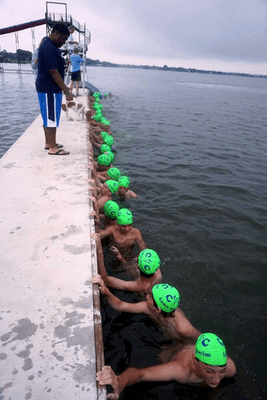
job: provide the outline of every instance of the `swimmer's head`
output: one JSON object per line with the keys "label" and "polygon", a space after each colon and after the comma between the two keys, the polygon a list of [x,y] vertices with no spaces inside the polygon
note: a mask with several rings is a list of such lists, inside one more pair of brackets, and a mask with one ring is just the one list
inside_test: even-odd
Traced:
{"label": "swimmer's head", "polygon": [[118,188],[118,183],[116,181],[112,180],[107,180],[105,183],[108,187],[112,194],[115,194],[113,193],[117,192]]}
{"label": "swimmer's head", "polygon": [[152,290],[152,294],[156,304],[161,310],[167,313],[170,313],[174,311],[178,306],[180,302],[180,297],[179,293],[176,288],[168,284],[162,283],[154,286],[153,286]]}
{"label": "swimmer's head", "polygon": [[149,249],[145,249],[140,252],[140,253],[138,257],[138,264],[140,269],[144,274],[148,275],[153,274],[156,272],[160,265],[160,259],[158,255],[155,250]]}
{"label": "swimmer's head", "polygon": [[106,152],[111,151],[110,145],[109,147],[108,145],[104,143],[104,144],[101,145],[99,151],[100,149],[100,153],[102,154]]}
{"label": "swimmer's head", "polygon": [[120,177],[118,181],[120,187],[123,187],[128,188],[130,184],[130,180],[128,176],[127,176],[124,175]]}
{"label": "swimmer's head", "polygon": [[112,136],[108,135],[103,138],[104,143],[111,147],[112,147],[114,141]]}
{"label": "swimmer's head", "polygon": [[92,119],[93,119],[97,122],[100,122],[101,116],[100,114],[97,114],[93,116]]}
{"label": "swimmer's head", "polygon": [[[119,211],[117,217],[117,224],[120,225],[131,225],[133,222],[133,216],[130,210],[124,208],[120,210]],[[114,180],[113,182],[115,182]]]}
{"label": "swimmer's head", "polygon": [[120,170],[118,168],[112,167],[114,168],[110,168],[107,172],[107,175],[112,179],[116,180],[116,181],[120,178],[121,174]]}
{"label": "swimmer's head", "polygon": [[113,220],[117,218],[117,215],[119,210],[119,206],[115,201],[109,200],[105,203],[105,204],[103,209],[105,214],[108,218]]}
{"label": "swimmer's head", "polygon": [[111,123],[109,123],[111,122],[105,119],[103,122],[100,123],[106,126],[110,126]]}
{"label": "swimmer's head", "polygon": [[114,160],[115,156],[113,152],[110,150],[112,149],[105,151],[105,154],[109,155],[109,156],[111,160],[111,164]]}
{"label": "swimmer's head", "polygon": [[103,139],[103,141],[105,137],[110,135],[106,132],[104,131],[103,131],[99,134],[101,135]]}
{"label": "swimmer's head", "polygon": [[98,164],[102,165],[106,165],[106,166],[111,164],[111,160],[109,155],[107,154],[102,154],[98,156],[97,159]]}
{"label": "swimmer's head", "polygon": [[200,361],[206,364],[214,366],[222,366],[226,365],[227,361],[227,357],[226,350],[225,346],[222,340],[216,335],[212,333],[202,333],[198,338],[195,345],[195,357]]}

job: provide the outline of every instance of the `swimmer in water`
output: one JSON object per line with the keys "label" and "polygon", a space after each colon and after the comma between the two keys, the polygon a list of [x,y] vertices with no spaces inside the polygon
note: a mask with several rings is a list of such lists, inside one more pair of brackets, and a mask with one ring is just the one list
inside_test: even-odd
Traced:
{"label": "swimmer in water", "polygon": [[[117,224],[109,226],[105,230],[100,230],[99,234],[101,239],[109,236],[112,240],[114,246],[120,250],[128,250],[133,248],[136,243],[138,247],[140,252],[147,247],[143,239],[140,231],[132,226],[133,220],[133,216],[130,210],[124,208],[119,210],[116,220]],[[95,233],[90,236],[96,239]]]}
{"label": "swimmer in water", "polygon": [[121,175],[121,173],[119,169],[115,167],[112,167],[107,170],[97,174],[97,179],[98,177],[97,183],[98,187],[100,187],[101,188],[103,184],[102,182],[106,181],[108,179],[118,181]]}
{"label": "swimmer in water", "polygon": [[[99,212],[98,204],[94,197],[94,211],[92,211],[90,215],[91,217],[95,217],[95,224],[99,227],[102,219],[103,223],[103,227],[107,227],[107,226],[116,224],[116,220],[119,209],[119,206],[115,201],[109,200],[104,204],[103,210],[104,214]],[[93,200],[93,197],[89,197],[89,199]],[[97,233],[99,230],[98,228]]]}
{"label": "swimmer in water", "polygon": [[201,332],[192,326],[189,320],[184,315],[181,309],[177,308],[180,302],[180,295],[176,288],[166,283],[155,284],[146,297],[146,301],[142,301],[138,303],[128,303],[122,301],[111,293],[104,283],[104,282],[99,274],[98,274],[91,278],[92,283],[98,283],[100,286],[100,292],[107,300],[110,306],[112,306],[117,312],[142,313],[147,315],[155,321],[159,325],[163,327],[174,337],[192,338],[196,341]]}
{"label": "swimmer in water", "polygon": [[[115,201],[109,200],[104,204],[103,210],[104,214],[100,214],[99,213],[100,219],[104,220],[103,222],[103,226],[105,227],[116,224],[116,221],[117,215],[119,211],[119,206]],[[99,237],[99,240],[101,248],[102,249],[101,243]]]}
{"label": "swimmer in water", "polygon": [[[162,274],[160,268],[160,259],[158,255],[154,250],[150,249],[145,249],[140,252],[138,259],[138,265],[140,270],[140,274],[137,280],[131,281],[126,281],[112,276],[108,276],[105,268],[103,252],[100,237],[97,241],[98,270],[106,286],[116,289],[129,291],[136,292],[146,292],[150,290],[156,283],[160,283],[162,280]],[[117,249],[114,247],[110,249],[115,253],[117,251],[120,257],[120,261],[125,262]]]}
{"label": "swimmer in water", "polygon": [[232,359],[226,353],[226,349],[222,340],[216,335],[212,333],[203,333],[198,338],[195,345],[188,345],[177,354],[173,358],[170,362],[163,364],[141,369],[133,368],[127,368],[124,372],[117,376],[110,366],[104,366],[102,370],[98,372],[96,378],[100,385],[111,385],[114,391],[106,396],[109,399],[117,400],[124,388],[139,382],[151,381],[156,382],[163,382],[176,381],[182,384],[198,386],[207,385],[212,388],[217,387],[222,379],[232,377],[236,372],[236,367]]}
{"label": "swimmer in water", "polygon": [[97,198],[98,209],[101,211],[108,200],[111,200],[112,196],[112,194],[116,193],[118,190],[118,184],[116,181],[112,180],[107,180],[103,185]]}
{"label": "swimmer in water", "polygon": [[118,193],[118,197],[122,200],[133,198],[137,198],[138,196],[136,193],[131,190],[129,190],[130,181],[129,177],[124,175],[125,176],[121,176],[118,180],[119,188]]}

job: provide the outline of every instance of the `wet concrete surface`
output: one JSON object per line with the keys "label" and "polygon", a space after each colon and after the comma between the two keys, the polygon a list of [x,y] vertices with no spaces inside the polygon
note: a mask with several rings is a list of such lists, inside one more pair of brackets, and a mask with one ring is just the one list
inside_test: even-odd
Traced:
{"label": "wet concrete surface", "polygon": [[[63,113],[57,135],[57,142],[62,144],[71,154],[64,156],[50,156],[44,148],[44,135],[40,115],[27,130],[0,160],[1,209],[0,222],[1,254],[0,276],[1,284],[0,299],[0,400],[45,399],[97,399],[95,375],[95,348],[92,287],[89,280],[96,271],[96,256],[94,244],[88,236],[94,231],[94,222],[90,215],[91,207],[87,180],[89,176],[87,153],[88,142],[87,123],[74,114],[70,122]],[[79,97],[79,101],[86,102],[86,96]]]}

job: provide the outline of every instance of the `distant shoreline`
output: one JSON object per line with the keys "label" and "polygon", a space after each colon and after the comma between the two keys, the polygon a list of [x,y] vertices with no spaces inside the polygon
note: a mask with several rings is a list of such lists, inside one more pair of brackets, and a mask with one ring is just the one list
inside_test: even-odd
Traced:
{"label": "distant shoreline", "polygon": [[[207,74],[220,75],[239,76],[244,77],[267,78],[267,75],[259,74],[254,74],[235,72],[226,72],[210,70],[205,70],[193,68],[173,67],[169,67],[165,64],[163,67],[144,65],[121,64],[112,63],[105,61],[94,60],[86,57],[86,66],[104,67],[119,68],[147,69],[165,71],[196,73]],[[2,63],[8,63],[17,64],[17,58],[16,53],[9,53],[5,52],[0,52],[0,69]],[[23,50],[21,51],[25,58],[19,62],[22,64],[31,64],[31,56],[28,54],[31,52],[24,52]]]}

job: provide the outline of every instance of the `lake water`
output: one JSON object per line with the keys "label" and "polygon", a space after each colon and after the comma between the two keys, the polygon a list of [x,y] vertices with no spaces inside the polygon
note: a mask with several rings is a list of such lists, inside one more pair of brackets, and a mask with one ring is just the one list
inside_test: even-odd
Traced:
{"label": "lake water", "polygon": [[[176,286],[181,296],[180,306],[195,327],[204,332],[213,331],[225,341],[229,355],[235,360],[238,370],[236,378],[214,390],[190,388],[173,383],[165,384],[140,384],[126,391],[123,398],[157,399],[161,400],[184,399],[266,399],[266,370],[267,344],[266,340],[267,216],[267,79],[131,69],[90,67],[88,71],[88,80],[102,92],[112,92],[113,96],[103,101],[105,114],[111,122],[117,152],[116,165],[132,179],[131,188],[140,196],[129,203],[134,216],[134,224],[141,232],[148,246],[156,250],[161,258],[164,281]],[[163,337],[145,317],[120,315],[105,306],[103,313],[106,360],[118,373],[129,365],[141,367],[155,364]],[[0,97],[0,156],[6,151],[39,114],[33,74],[0,74],[1,91],[5,95]]]}

